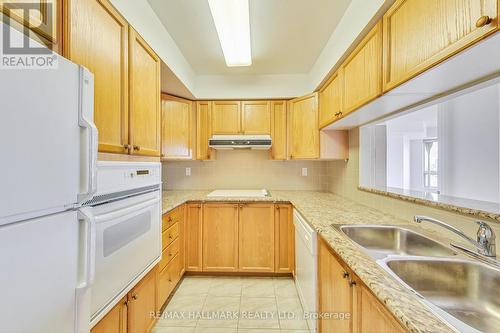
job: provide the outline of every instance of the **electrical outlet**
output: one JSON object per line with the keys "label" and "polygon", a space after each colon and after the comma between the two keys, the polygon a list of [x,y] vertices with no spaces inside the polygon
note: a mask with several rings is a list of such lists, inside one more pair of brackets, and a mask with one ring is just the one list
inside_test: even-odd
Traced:
{"label": "electrical outlet", "polygon": [[303,177],[307,177],[308,175],[308,169],[306,168],[302,168],[302,175]]}
{"label": "electrical outlet", "polygon": [[191,176],[191,168],[190,167],[186,167],[185,172],[186,176]]}

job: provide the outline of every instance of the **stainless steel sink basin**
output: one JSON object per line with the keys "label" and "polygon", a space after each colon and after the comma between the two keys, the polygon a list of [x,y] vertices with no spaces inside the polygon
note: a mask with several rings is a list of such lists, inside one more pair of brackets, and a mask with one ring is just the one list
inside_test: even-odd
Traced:
{"label": "stainless steel sink basin", "polygon": [[[382,262],[401,280],[423,297],[427,301],[462,322],[481,332],[499,332],[500,328],[500,270],[481,263],[463,259],[423,258],[388,258]],[[466,327],[457,327],[461,331],[472,331]],[[452,317],[450,323],[454,324]]]}
{"label": "stainless steel sink basin", "polygon": [[395,226],[371,225],[344,225],[340,226],[334,226],[346,234],[349,238],[362,247],[373,257],[377,259],[383,258],[389,255],[406,255],[429,256],[452,256],[456,253],[449,248],[429,238],[411,230]]}

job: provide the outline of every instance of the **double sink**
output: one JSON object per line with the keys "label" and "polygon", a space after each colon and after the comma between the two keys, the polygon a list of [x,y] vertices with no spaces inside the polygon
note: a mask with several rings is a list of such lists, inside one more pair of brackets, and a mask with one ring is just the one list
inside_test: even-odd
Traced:
{"label": "double sink", "polygon": [[437,314],[461,332],[500,332],[500,269],[457,253],[447,246],[439,242],[410,229],[396,226],[368,225],[331,225],[342,232],[372,257],[383,268],[401,283],[412,291]]}

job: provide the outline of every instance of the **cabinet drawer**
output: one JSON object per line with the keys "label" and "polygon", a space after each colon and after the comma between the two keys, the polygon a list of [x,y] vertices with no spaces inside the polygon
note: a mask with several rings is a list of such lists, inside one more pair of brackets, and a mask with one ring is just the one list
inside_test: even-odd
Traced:
{"label": "cabinet drawer", "polygon": [[158,301],[159,307],[163,306],[163,305],[176,285],[180,279],[181,265],[180,259],[180,255],[176,255],[166,266],[159,274],[158,281]]}
{"label": "cabinet drawer", "polygon": [[164,231],[169,228],[169,227],[182,220],[183,219],[184,211],[184,206],[182,206],[175,209],[170,212],[163,215],[162,220],[162,231]]}
{"label": "cabinet drawer", "polygon": [[168,246],[178,237],[179,233],[179,223],[176,223],[166,230],[162,232],[162,249],[164,249]]}
{"label": "cabinet drawer", "polygon": [[169,245],[163,250],[162,254],[162,258],[159,263],[159,270],[161,271],[179,252],[180,247],[180,243],[179,238],[177,238]]}

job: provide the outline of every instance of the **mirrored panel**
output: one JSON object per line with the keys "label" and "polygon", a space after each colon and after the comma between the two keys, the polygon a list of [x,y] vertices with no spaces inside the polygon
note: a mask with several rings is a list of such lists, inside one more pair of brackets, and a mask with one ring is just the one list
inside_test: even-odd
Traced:
{"label": "mirrored panel", "polygon": [[470,89],[465,93],[456,93],[454,97],[445,99],[435,104],[428,105],[415,111],[410,110],[364,126],[360,130],[360,186],[366,188],[399,194],[471,208],[497,212],[500,201],[500,115],[500,84],[495,82],[478,88]]}

